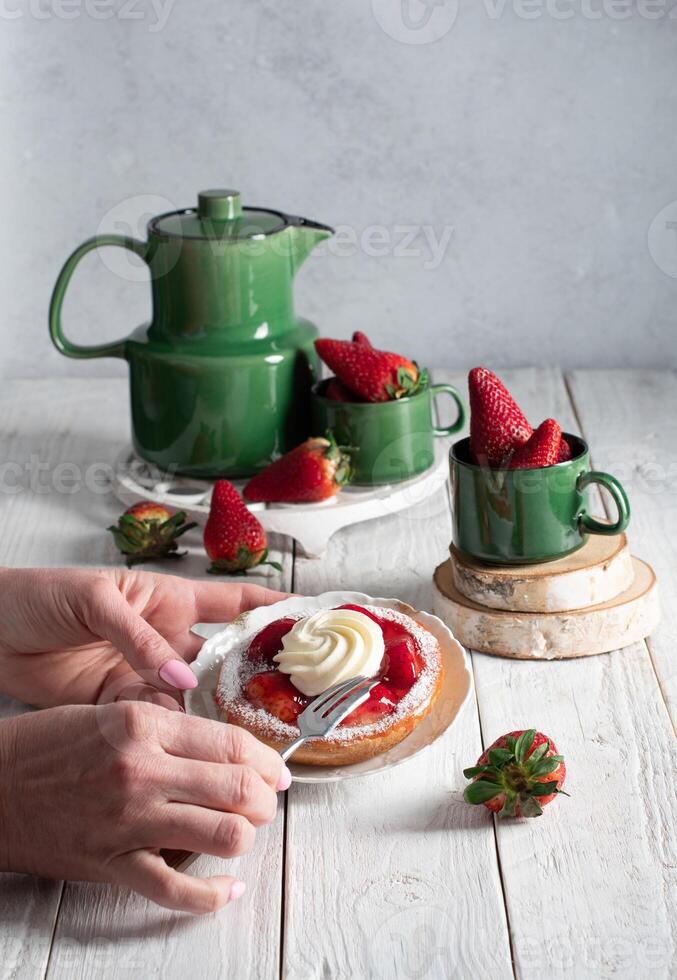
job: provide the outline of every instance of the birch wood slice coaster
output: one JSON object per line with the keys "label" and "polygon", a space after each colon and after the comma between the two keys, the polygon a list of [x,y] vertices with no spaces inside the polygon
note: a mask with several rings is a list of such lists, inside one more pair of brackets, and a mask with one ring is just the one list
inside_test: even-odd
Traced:
{"label": "birch wood slice coaster", "polygon": [[476,560],[464,554],[451,545],[451,569],[456,590],[464,597],[484,607],[515,612],[556,612],[580,609],[612,600],[631,587],[634,575],[632,559],[625,534],[609,537],[591,535],[584,546],[572,554],[553,562],[516,566],[492,566]]}
{"label": "birch wood slice coaster", "polygon": [[655,574],[648,564],[633,557],[634,580],[629,589],[613,599],[587,608],[562,612],[530,613],[491,609],[472,602],[456,589],[450,560],[437,567],[434,575],[433,596],[433,611],[447,624],[461,644],[479,652],[519,659],[563,659],[599,654],[621,648],[642,640],[653,632],[659,620],[659,606]]}

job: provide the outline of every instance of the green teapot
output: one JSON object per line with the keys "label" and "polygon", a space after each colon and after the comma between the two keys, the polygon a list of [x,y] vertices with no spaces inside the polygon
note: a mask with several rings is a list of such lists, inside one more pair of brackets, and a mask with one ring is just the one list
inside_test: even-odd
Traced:
{"label": "green teapot", "polygon": [[[140,456],[164,470],[200,477],[240,477],[252,474],[277,455],[295,446],[310,434],[310,393],[318,368],[313,342],[318,332],[312,323],[295,315],[293,300],[293,277],[316,244],[334,233],[328,226],[271,210],[242,207],[238,191],[220,189],[200,192],[197,207],[159,215],[149,220],[147,242],[120,235],[100,235],[87,240],[68,258],[54,286],[49,317],[51,338],[60,352],[72,358],[120,357],[129,362],[134,447]],[[131,250],[150,267],[153,306],[152,321],[137,328],[128,338],[105,345],[79,346],[64,337],[60,315],[67,286],[80,259],[91,250],[111,244]]]}

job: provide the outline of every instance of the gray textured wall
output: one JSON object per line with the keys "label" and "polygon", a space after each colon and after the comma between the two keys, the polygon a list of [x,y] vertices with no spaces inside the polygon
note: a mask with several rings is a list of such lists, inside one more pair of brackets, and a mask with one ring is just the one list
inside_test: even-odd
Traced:
{"label": "gray textured wall", "polygon": [[[340,242],[310,260],[297,279],[297,306],[328,334],[343,336],[357,326],[372,332],[381,343],[430,363],[506,365],[555,362],[568,366],[677,365],[677,19],[668,0],[426,0],[239,0],[0,0],[1,158],[4,203],[0,243],[5,347],[0,372],[5,375],[109,373],[124,369],[109,360],[77,364],[61,358],[47,343],[46,314],[53,279],[70,249],[98,229],[142,231],[146,213],[192,203],[198,188],[223,184],[240,187],[248,202],[284,209],[344,227]],[[79,340],[114,339],[145,318],[149,308],[147,287],[123,255],[86,260],[65,309],[70,332]]]}

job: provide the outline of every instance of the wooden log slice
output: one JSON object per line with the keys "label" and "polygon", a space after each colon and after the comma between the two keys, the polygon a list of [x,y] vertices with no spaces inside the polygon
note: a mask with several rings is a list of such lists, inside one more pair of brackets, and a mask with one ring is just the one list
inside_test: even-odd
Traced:
{"label": "wooden log slice", "polygon": [[614,599],[631,587],[634,575],[632,559],[625,534],[612,537],[591,536],[583,547],[576,552],[556,561],[532,565],[510,566],[492,566],[476,560],[451,546],[451,568],[456,589],[460,594],[483,607],[520,612],[556,612],[586,608]]}
{"label": "wooden log slice", "polygon": [[433,611],[447,624],[461,644],[473,650],[499,656],[521,659],[562,659],[599,654],[627,646],[646,638],[655,628],[659,619],[658,595],[655,575],[650,565],[633,557],[634,580],[630,588],[614,599],[585,609],[553,613],[517,613],[486,608],[466,598],[456,589],[450,560],[439,566],[434,573],[433,594]]}

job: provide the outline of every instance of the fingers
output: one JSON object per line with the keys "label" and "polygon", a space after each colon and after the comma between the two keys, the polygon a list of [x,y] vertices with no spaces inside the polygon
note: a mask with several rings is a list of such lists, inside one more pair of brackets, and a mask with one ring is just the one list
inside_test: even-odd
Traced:
{"label": "fingers", "polygon": [[165,719],[159,733],[162,746],[168,754],[188,759],[214,763],[226,763],[250,767],[256,771],[269,786],[279,791],[287,789],[291,781],[288,770],[276,751],[265,745],[243,728],[193,716],[173,717]]}
{"label": "fingers", "polygon": [[111,643],[120,651],[131,666],[147,683],[187,690],[197,686],[197,679],[187,664],[176,653],[163,637],[132,609],[125,598],[111,581],[97,576],[89,585],[83,599],[83,613],[87,626],[92,633]]}
{"label": "fingers", "polygon": [[230,901],[234,901],[242,895],[245,889],[244,883],[229,876],[216,876],[209,878],[194,877],[172,870],[159,855],[146,850],[138,850],[125,855],[117,859],[115,871],[117,883],[127,886],[147,898],[168,909],[196,914],[205,914],[217,911]]}
{"label": "fingers", "polygon": [[210,854],[222,858],[235,858],[249,853],[253,848],[256,836],[256,829],[244,816],[234,813],[224,813],[189,804],[171,803],[165,805],[153,819],[152,838],[154,845],[166,849]]}
{"label": "fingers", "polygon": [[166,787],[167,796],[171,801],[193,804],[215,810],[239,814],[256,827],[272,822],[277,810],[277,793],[254,769],[247,766],[176,760],[168,777],[169,783]]}
{"label": "fingers", "polygon": [[195,603],[198,622],[225,622],[234,618],[242,612],[289,598],[287,593],[277,592],[255,584],[236,584],[212,582],[196,582],[192,583],[195,590]]}
{"label": "fingers", "polygon": [[128,684],[121,693],[114,699],[117,701],[128,700],[157,705],[171,711],[185,713],[180,693],[173,694],[159,690],[149,685],[139,682]]}

